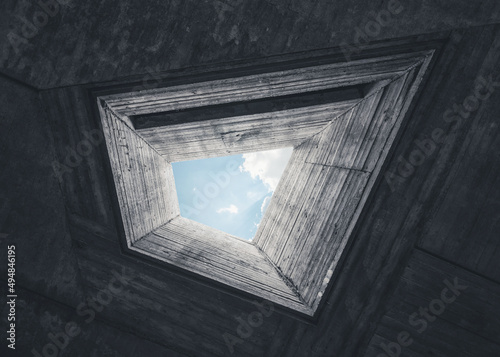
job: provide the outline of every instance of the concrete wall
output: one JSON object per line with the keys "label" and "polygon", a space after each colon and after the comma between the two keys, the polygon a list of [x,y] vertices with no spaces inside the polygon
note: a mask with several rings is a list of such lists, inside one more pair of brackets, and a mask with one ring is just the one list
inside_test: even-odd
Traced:
{"label": "concrete wall", "polygon": [[[99,149],[83,159],[83,163],[58,178],[51,165],[62,161],[79,142],[84,129],[91,129],[85,107],[76,118],[67,108],[84,104],[84,88],[69,87],[39,92],[28,85],[42,89],[104,81],[138,74],[138,81],[153,79],[157,70],[177,69],[335,46],[354,41],[356,26],[364,28],[372,9],[376,14],[387,7],[387,2],[313,2],[257,1],[236,3],[183,1],[141,3],[96,1],[60,8],[38,34],[23,42],[17,54],[6,37],[12,31],[20,34],[24,17],[31,21],[37,5],[30,1],[2,1],[0,27],[3,49],[0,56],[1,127],[0,131],[1,249],[13,242],[17,245],[19,304],[18,355],[29,355],[32,348],[42,350],[49,332],[57,333],[65,322],[81,318],[75,311],[79,304],[100,292],[82,281],[106,288],[116,267],[106,265],[103,248],[119,250],[107,184],[103,176],[103,158]],[[446,343],[436,342],[431,333],[420,335],[418,343],[413,344],[413,355],[456,355],[456,342],[476,334],[478,348],[463,349],[470,355],[499,355],[500,341],[484,329],[483,321],[498,324],[484,308],[457,327],[454,316],[475,309],[481,296],[497,302],[499,277],[498,240],[499,164],[498,89],[458,126],[443,121],[443,113],[472,94],[479,75],[499,82],[499,27],[487,24],[499,22],[499,3],[493,0],[480,2],[462,1],[444,4],[429,1],[405,5],[405,9],[370,42],[439,32],[444,45],[430,83],[413,112],[410,124],[393,153],[387,172],[398,173],[401,156],[407,160],[416,147],[415,141],[427,138],[440,128],[447,137],[413,172],[398,180],[393,190],[385,180],[380,183],[344,269],[347,277],[336,282],[320,319],[313,325],[277,312],[235,346],[235,355],[242,356],[375,356],[383,352],[380,343],[393,341],[401,329],[407,329],[407,305],[417,308],[429,304],[443,279],[439,271],[464,276],[464,271],[472,272],[471,299],[458,310],[446,310],[435,325],[448,330]],[[251,304],[206,284],[123,257],[123,264],[150,270],[155,278],[140,276],[132,287],[129,306],[116,295],[91,324],[81,323],[82,331],[64,350],[63,356],[136,356],[139,349],[151,349],[150,355],[212,356],[231,355],[223,338],[225,332],[238,337],[238,319],[256,310]],[[432,274],[403,273],[414,262],[439,266]],[[5,251],[0,254],[1,289],[6,287]],[[436,288],[414,300],[414,295],[424,286]],[[439,264],[430,259],[416,257],[415,250],[438,258]],[[53,103],[66,103],[56,116],[51,108]],[[151,284],[158,284],[156,292],[145,290]],[[0,329],[6,329],[3,309]],[[442,259],[450,262],[451,268],[441,265]],[[139,300],[139,291],[148,297]]]}
{"label": "concrete wall", "polygon": [[3,46],[0,56],[1,67],[5,72],[41,88],[103,81],[139,73],[149,80],[156,72],[212,63],[218,63],[356,43],[356,27],[363,29],[373,17],[369,14],[394,9],[395,14],[375,36],[365,36],[369,42],[499,22],[500,16],[500,4],[494,0],[476,2],[460,1],[443,4],[430,1],[411,3],[401,1],[402,9],[386,0],[373,2],[343,0],[334,2],[265,0],[251,1],[151,1],[144,3],[130,1],[106,2],[95,0],[84,3],[68,0],[48,17],[45,25],[24,33],[28,39],[13,47],[5,37],[11,32],[23,37],[23,19],[33,23],[33,16],[41,9],[33,1],[2,1],[0,36]]}

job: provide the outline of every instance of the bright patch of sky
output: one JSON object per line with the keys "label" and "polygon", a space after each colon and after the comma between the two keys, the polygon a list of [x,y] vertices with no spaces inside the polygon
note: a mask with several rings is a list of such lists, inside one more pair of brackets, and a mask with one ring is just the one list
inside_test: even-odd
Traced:
{"label": "bright patch of sky", "polygon": [[238,155],[172,163],[176,188],[180,206],[181,216],[215,228],[250,241],[254,236],[281,176],[292,153],[292,147],[274,150],[257,152]]}

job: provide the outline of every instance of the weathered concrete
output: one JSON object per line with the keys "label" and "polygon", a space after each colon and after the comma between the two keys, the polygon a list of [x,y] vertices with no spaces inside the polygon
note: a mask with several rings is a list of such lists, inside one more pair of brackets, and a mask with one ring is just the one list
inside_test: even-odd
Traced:
{"label": "weathered concrete", "polygon": [[65,0],[69,5],[61,6],[33,36],[20,45],[18,54],[6,38],[11,31],[22,37],[23,19],[33,22],[33,15],[41,9],[33,1],[2,1],[0,37],[3,45],[0,58],[1,68],[9,74],[40,88],[105,81],[134,74],[143,75],[146,80],[153,78],[157,72],[213,63],[218,63],[356,43],[356,27],[361,28],[369,42],[500,22],[500,4],[494,0],[477,2],[461,1],[445,4],[428,1],[403,5],[401,11],[396,4],[387,25],[373,32],[374,36],[366,35],[365,25],[374,17],[370,13],[378,14],[391,8],[388,1],[375,2],[329,1],[230,1],[152,1],[147,3],[90,1],[85,3]]}
{"label": "weathered concrete", "polygon": [[[486,25],[499,22],[498,1],[458,1],[444,5],[433,0],[412,4],[371,42],[441,31],[444,46],[425,89],[387,165],[388,179],[378,184],[343,268],[347,274],[328,293],[326,308],[314,325],[275,312],[243,339],[238,333],[239,318],[246,318],[256,307],[203,282],[124,256],[114,267],[108,263],[109,254],[120,251],[100,148],[84,158],[82,163],[58,180],[51,167],[52,161],[64,162],[67,152],[83,139],[83,130],[93,130],[84,87],[70,87],[42,93],[41,104],[37,92],[1,76],[1,148],[2,230],[2,245],[12,239],[18,245],[19,311],[20,321],[18,343],[23,353],[44,345],[48,332],[56,332],[62,321],[73,320],[74,310],[85,297],[100,292],[80,284],[83,279],[105,289],[113,269],[126,267],[150,272],[136,275],[130,282],[133,304],[118,297],[98,314],[99,328],[91,326],[64,351],[69,356],[117,355],[134,357],[141,346],[152,349],[151,355],[161,355],[210,356],[232,355],[223,338],[225,332],[242,339],[234,345],[234,356],[377,356],[383,352],[381,342],[391,343],[401,330],[410,328],[407,315],[436,298],[444,278],[466,277],[471,284],[429,327],[406,351],[419,355],[455,356],[461,343],[468,355],[499,355],[497,314],[485,301],[498,302],[499,264],[498,218],[500,150],[498,120],[499,86],[499,27]],[[308,2],[254,1],[232,7],[221,2],[155,2],[150,4],[123,2],[92,2],[78,5],[55,16],[19,55],[14,52],[5,36],[22,25],[21,16],[31,19],[36,5],[29,1],[2,1],[0,28],[2,37],[1,71],[39,88],[104,81],[135,75],[138,82],[155,77],[147,71],[174,69],[309,50],[348,43],[354,38],[356,26],[364,27],[369,11],[386,9],[386,2]],[[493,80],[491,95],[462,120],[453,115],[444,120],[443,115],[472,95],[480,77]],[[404,161],[416,160],[417,142],[431,138],[434,132],[443,137],[418,165],[404,166]],[[0,253],[1,282],[5,286],[5,252]],[[2,310],[1,329],[5,329],[5,314]],[[139,298],[137,292],[147,293],[145,298]]]}

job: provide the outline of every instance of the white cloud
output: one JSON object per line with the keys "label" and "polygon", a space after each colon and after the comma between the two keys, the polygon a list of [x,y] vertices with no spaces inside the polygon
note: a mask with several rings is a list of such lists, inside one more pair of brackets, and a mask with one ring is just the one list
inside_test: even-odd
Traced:
{"label": "white cloud", "polygon": [[221,213],[227,212],[233,214],[237,214],[238,212],[238,207],[233,204],[232,203],[229,207],[221,208],[216,211],[216,212],[220,214]]}
{"label": "white cloud", "polygon": [[252,178],[260,178],[268,187],[270,191],[274,191],[284,170],[294,148],[285,148],[283,149],[279,149],[259,152],[243,154],[244,162],[240,168],[240,170],[250,173]]}
{"label": "white cloud", "polygon": [[261,213],[263,214],[264,212],[267,208],[271,199],[271,196],[266,196],[261,206]]}
{"label": "white cloud", "polygon": [[246,193],[247,198],[253,200],[254,200],[260,196],[260,192],[250,191]]}

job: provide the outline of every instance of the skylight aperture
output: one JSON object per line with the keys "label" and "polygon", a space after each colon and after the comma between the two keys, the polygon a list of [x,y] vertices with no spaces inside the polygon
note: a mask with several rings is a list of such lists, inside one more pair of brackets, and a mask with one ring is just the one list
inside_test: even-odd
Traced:
{"label": "skylight aperture", "polygon": [[204,159],[172,163],[181,216],[198,222],[247,240],[251,240],[254,236],[291,155],[293,147],[280,149]]}

